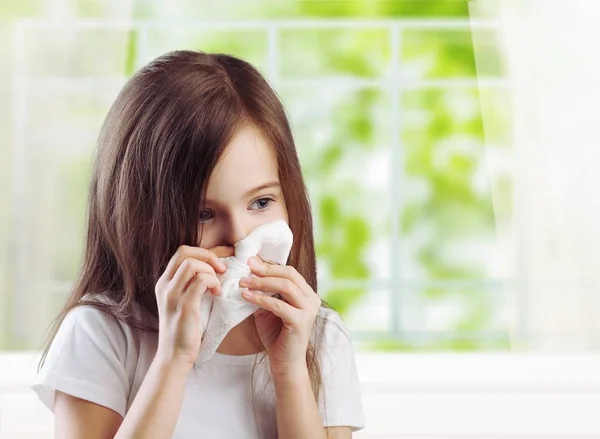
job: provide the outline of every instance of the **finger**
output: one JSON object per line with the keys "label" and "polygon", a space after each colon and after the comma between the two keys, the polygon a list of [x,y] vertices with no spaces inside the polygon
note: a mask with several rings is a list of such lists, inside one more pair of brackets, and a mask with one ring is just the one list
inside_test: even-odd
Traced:
{"label": "finger", "polygon": [[181,245],[177,250],[170,260],[165,270],[166,275],[169,282],[174,276],[183,261],[188,258],[194,258],[200,261],[210,264],[214,270],[222,272],[226,269],[225,265],[219,261],[219,259],[215,253],[207,249],[199,247],[194,247],[185,245]]}
{"label": "finger", "polygon": [[220,294],[220,283],[216,276],[205,273],[200,273],[195,276],[188,289],[182,297],[182,307],[186,308],[189,311],[195,312],[200,310],[201,300],[204,294],[209,291],[214,295]]}
{"label": "finger", "polygon": [[314,293],[304,278],[294,267],[286,265],[280,265],[266,262],[257,256],[249,258],[248,263],[252,273],[265,277],[275,277],[288,279],[294,283],[299,289],[302,294],[307,296]]}
{"label": "finger", "polygon": [[175,294],[179,295],[185,292],[191,282],[193,281],[196,274],[203,273],[210,274],[214,276],[216,275],[215,271],[211,265],[193,258],[186,258],[181,264],[171,282],[169,283],[170,289],[174,290]]}
{"label": "finger", "polygon": [[272,312],[286,322],[294,322],[299,316],[300,310],[281,300],[261,293],[259,291],[246,289],[242,293],[242,297],[249,302],[257,305],[262,308]]}
{"label": "finger", "polygon": [[291,280],[285,278],[269,277],[245,277],[240,280],[240,286],[267,292],[279,293],[284,297],[285,301],[298,308],[303,309],[305,308],[307,298]]}

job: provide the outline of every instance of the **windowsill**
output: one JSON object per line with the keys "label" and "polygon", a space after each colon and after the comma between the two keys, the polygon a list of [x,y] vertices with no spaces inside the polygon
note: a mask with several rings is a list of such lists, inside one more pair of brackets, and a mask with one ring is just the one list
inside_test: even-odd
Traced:
{"label": "windowsill", "polygon": [[[356,438],[408,438],[414,435],[425,435],[429,438],[473,435],[477,437],[511,437],[561,435],[565,437],[600,437],[600,354],[511,354],[507,353],[477,354],[436,353],[426,354],[394,354],[357,352],[357,361],[367,425],[366,429],[356,434]],[[29,383],[35,373],[36,357],[30,352],[0,354],[0,414],[3,426],[3,438],[52,437],[52,416],[29,389]]]}
{"label": "windowsill", "polygon": [[452,435],[499,438],[503,437],[563,435],[570,438],[585,434],[600,438],[600,354],[543,354],[501,353],[479,354],[434,353],[430,354],[363,354],[357,357],[370,436],[383,438],[390,434],[417,435],[432,435],[431,438]]}

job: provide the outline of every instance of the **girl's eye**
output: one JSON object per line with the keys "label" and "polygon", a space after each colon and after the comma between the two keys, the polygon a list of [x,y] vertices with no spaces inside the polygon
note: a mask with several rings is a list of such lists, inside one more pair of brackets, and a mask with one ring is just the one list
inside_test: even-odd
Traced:
{"label": "girl's eye", "polygon": [[255,204],[258,206],[258,210],[264,210],[268,208],[273,200],[270,198],[260,198],[252,203],[252,205],[256,205]]}
{"label": "girl's eye", "polygon": [[205,210],[200,213],[200,217],[199,221],[202,222],[206,222],[212,219],[212,212],[208,210]]}

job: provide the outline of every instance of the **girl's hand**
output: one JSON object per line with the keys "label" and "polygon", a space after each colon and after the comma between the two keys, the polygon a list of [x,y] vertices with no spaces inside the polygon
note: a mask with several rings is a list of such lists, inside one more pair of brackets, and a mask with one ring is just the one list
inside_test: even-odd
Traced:
{"label": "girl's hand", "polygon": [[201,298],[207,291],[216,296],[220,294],[221,288],[220,282],[217,277],[217,273],[223,273],[226,268],[217,258],[230,256],[234,254],[233,247],[215,247],[209,250],[204,248],[181,245],[171,259],[157,283],[155,288],[159,317],[159,339],[156,357],[168,362],[182,363],[187,367],[191,368],[196,360],[200,346],[202,334],[205,328],[201,328]]}
{"label": "girl's hand", "polygon": [[[258,336],[268,352],[271,371],[275,381],[291,379],[299,372],[306,369],[306,353],[313,325],[321,305],[321,299],[313,290],[299,273],[293,267],[267,263],[263,261],[258,257],[252,257],[248,262],[252,271],[257,277],[247,277],[240,280],[240,286],[249,288],[241,294],[246,300],[261,307],[254,315]],[[261,291],[279,293],[282,299],[261,294]]]}

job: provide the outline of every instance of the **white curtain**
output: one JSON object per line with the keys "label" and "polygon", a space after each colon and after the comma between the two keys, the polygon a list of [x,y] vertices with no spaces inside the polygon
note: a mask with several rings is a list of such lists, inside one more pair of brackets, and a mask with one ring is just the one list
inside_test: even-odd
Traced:
{"label": "white curtain", "polygon": [[[470,5],[477,71],[490,71],[485,64],[490,59],[484,52],[484,30],[474,25],[477,20],[490,20],[498,23],[499,42],[506,71],[510,101],[509,124],[501,129],[510,130],[511,145],[505,150],[508,164],[500,162],[497,145],[486,145],[493,198],[497,202],[502,196],[498,176],[508,170],[512,176],[512,208],[509,214],[497,213],[497,223],[501,276],[505,278],[513,349],[561,351],[598,350],[600,342],[600,43],[600,1],[593,0],[474,0]],[[480,92],[485,132],[498,129],[494,96],[488,88],[481,87]]]}

